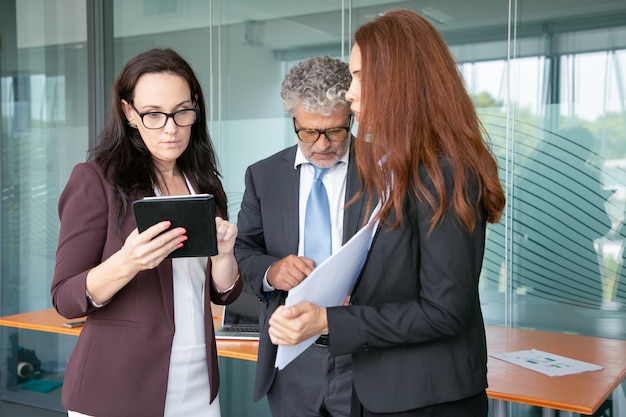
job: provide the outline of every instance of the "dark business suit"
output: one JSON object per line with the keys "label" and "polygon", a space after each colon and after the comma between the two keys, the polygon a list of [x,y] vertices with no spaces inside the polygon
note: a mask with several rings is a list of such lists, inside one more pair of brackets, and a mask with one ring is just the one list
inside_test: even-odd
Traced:
{"label": "dark business suit", "polygon": [[[402,225],[394,231],[383,225],[375,238],[360,280],[352,294],[350,307],[331,307],[327,311],[331,352],[335,355],[352,353],[354,386],[359,401],[367,410],[377,413],[395,413],[458,400],[482,394],[487,386],[487,355],[484,327],[478,292],[478,282],[482,263],[485,237],[485,216],[482,212],[472,233],[466,232],[448,209],[443,221],[428,235],[432,211],[425,202],[419,202],[413,197],[406,197]],[[450,201],[452,180],[449,167],[442,161],[448,197]],[[433,189],[424,169],[420,169],[420,180]],[[468,191],[472,198],[476,198],[477,186]]]}
{"label": "dark business suit", "polygon": [[[75,167],[59,200],[59,211],[61,222],[56,266],[51,289],[54,307],[65,318],[74,318],[87,315],[86,322],[68,362],[62,394],[62,403],[67,409],[99,417],[147,417],[162,416],[164,411],[171,347],[174,334],[174,302],[171,259],[166,259],[156,268],[140,272],[103,307],[96,309],[86,297],[86,277],[89,270],[111,256],[122,247],[126,238],[136,226],[131,209],[124,215],[120,232],[115,231],[115,219],[119,195],[105,179],[99,166],[95,162],[80,163]],[[205,319],[206,351],[212,400],[217,394],[220,383],[210,301],[220,305],[231,303],[241,291],[242,281],[238,280],[232,290],[221,295],[212,284],[210,257],[206,271],[205,300]],[[131,196],[131,202],[144,196]],[[224,193],[221,188],[212,193]]]}
{"label": "dark business suit", "polygon": [[[294,169],[297,144],[253,165],[247,169],[245,177],[245,191],[238,219],[238,236],[235,246],[235,253],[244,282],[252,287],[264,304],[261,314],[261,332],[257,365],[254,399],[257,400],[265,396],[272,385],[277,371],[274,365],[277,346],[271,343],[268,333],[268,320],[278,306],[284,304],[286,293],[282,291],[275,291],[269,299],[262,291],[263,276],[270,265],[286,256],[298,253],[299,233],[299,187],[300,169]],[[361,227],[364,219],[364,199],[362,196],[357,202],[345,208],[343,238],[344,243],[352,237]],[[360,188],[361,184],[352,149],[348,166],[346,190],[346,201],[350,200]]]}

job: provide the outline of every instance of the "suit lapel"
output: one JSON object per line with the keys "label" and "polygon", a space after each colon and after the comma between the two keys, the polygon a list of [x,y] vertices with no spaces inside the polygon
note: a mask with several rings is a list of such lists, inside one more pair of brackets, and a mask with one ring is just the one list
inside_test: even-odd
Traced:
{"label": "suit lapel", "polygon": [[299,188],[300,168],[294,170],[294,164],[297,145],[290,149],[285,155],[278,170],[279,174],[279,178],[277,178],[277,185],[279,189],[279,197],[278,201],[279,213],[278,219],[283,230],[283,234],[288,252],[297,254],[299,238]]}
{"label": "suit lapel", "polygon": [[[161,291],[163,307],[167,311],[167,315],[171,320],[172,327],[174,323],[173,298],[173,282],[172,259],[167,258],[157,266],[156,270],[158,275],[159,283],[161,287]],[[128,236],[131,232],[137,226],[131,210],[130,209],[127,215],[133,221],[125,224],[128,224],[124,228],[124,236]],[[130,202],[141,199],[145,196],[135,192],[130,198]]]}
{"label": "suit lapel", "polygon": [[167,258],[159,264],[157,268],[159,278],[159,282],[161,286],[161,292],[163,299],[163,307],[167,313],[167,317],[171,318],[171,323],[174,324],[174,313],[173,309],[174,305],[173,284],[173,280],[172,259]]}
{"label": "suit lapel", "polygon": [[[343,243],[345,243],[362,227],[363,219],[365,215],[364,211],[367,200],[367,194],[365,194],[352,204],[346,207],[344,213],[344,224]],[[348,167],[345,199],[346,203],[361,189],[361,182],[358,171],[354,150],[354,143],[352,143],[350,147],[350,157]]]}

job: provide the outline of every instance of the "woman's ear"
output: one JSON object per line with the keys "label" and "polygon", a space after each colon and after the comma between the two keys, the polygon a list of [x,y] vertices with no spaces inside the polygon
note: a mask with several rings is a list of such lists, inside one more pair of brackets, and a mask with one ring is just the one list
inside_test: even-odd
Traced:
{"label": "woman's ear", "polygon": [[135,120],[136,117],[139,117],[130,105],[126,100],[122,99],[121,102],[122,108],[125,115],[128,121],[128,125],[134,128],[137,128],[137,124]]}

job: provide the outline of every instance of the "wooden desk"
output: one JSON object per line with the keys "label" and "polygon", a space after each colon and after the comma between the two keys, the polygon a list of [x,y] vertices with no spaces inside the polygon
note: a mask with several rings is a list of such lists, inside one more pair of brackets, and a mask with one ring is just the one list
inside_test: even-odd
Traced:
{"label": "wooden desk", "polygon": [[[626,341],[494,326],[486,326],[488,353],[501,353],[521,350],[536,349],[600,365],[604,370],[557,377],[552,377],[503,361],[489,357],[488,362],[488,375],[489,387],[487,391],[488,397],[496,401],[495,416],[505,416],[504,402],[513,402],[532,405],[545,408],[544,415],[552,415],[554,409],[590,415],[597,411],[611,393],[626,378]],[[79,336],[81,328],[67,328],[61,325],[67,320],[58,315],[54,309],[45,310],[0,317],[0,326],[4,326]],[[257,359],[258,341],[223,341],[217,341],[218,355],[225,357],[253,361]],[[219,327],[220,319],[215,317],[216,327]]]}
{"label": "wooden desk", "polygon": [[[52,308],[49,309],[0,317],[0,326],[10,327],[76,336],[80,334],[82,327],[70,328],[63,326],[63,323],[71,321],[78,321],[81,319],[70,320],[63,318]],[[217,342],[218,355],[225,357],[253,361],[257,361],[258,342],[254,341],[223,341],[221,340]],[[221,326],[221,315],[214,317],[214,323],[217,328]]]}
{"label": "wooden desk", "polygon": [[0,317],[0,326],[19,328],[31,330],[78,336],[83,327],[70,328],[63,326],[63,322],[78,321],[82,319],[69,320],[62,317],[52,308],[49,309]]}
{"label": "wooden desk", "polygon": [[491,399],[527,404],[552,409],[590,415],[597,411],[611,393],[626,378],[626,341],[522,329],[486,326],[489,353],[494,354],[521,350],[536,349],[599,365],[605,368],[599,371],[552,377],[497,359],[488,357],[488,395]]}

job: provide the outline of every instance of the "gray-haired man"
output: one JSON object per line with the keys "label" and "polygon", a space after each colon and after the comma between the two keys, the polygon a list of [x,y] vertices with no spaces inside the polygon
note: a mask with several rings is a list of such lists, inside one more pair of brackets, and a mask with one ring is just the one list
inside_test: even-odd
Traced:
{"label": "gray-haired man", "polygon": [[327,338],[323,336],[281,371],[274,367],[277,346],[272,344],[268,335],[268,320],[277,307],[283,304],[289,291],[306,278],[316,265],[305,247],[307,215],[307,202],[314,180],[314,172],[321,168],[327,168],[322,178],[330,210],[330,252],[336,251],[359,230],[365,214],[364,195],[351,205],[345,205],[359,190],[361,185],[352,149],[354,138],[350,132],[352,121],[350,105],[343,97],[352,80],[346,63],[329,57],[314,57],[301,62],[288,73],[282,83],[281,96],[286,111],[293,119],[294,130],[299,143],[250,166],[245,175],[245,190],[237,224],[239,230],[235,252],[244,281],[251,286],[263,303],[260,323],[261,327],[254,399],[258,400],[266,394],[273,417],[306,416],[349,416],[352,390],[351,355],[335,356],[330,355]]}

